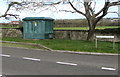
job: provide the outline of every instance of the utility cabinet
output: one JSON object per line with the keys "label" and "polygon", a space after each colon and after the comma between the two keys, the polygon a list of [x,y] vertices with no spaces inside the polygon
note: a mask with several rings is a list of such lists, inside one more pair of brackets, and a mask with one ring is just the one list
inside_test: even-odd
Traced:
{"label": "utility cabinet", "polygon": [[23,38],[28,39],[49,39],[53,38],[53,33],[54,19],[47,17],[27,17],[23,19],[23,26],[24,24],[23,29]]}

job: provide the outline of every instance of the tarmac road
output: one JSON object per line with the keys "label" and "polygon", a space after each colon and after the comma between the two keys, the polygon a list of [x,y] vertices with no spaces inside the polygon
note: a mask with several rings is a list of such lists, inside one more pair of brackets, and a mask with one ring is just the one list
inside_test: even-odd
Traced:
{"label": "tarmac road", "polygon": [[0,54],[1,57],[2,55],[2,73],[6,74],[7,75],[118,75],[118,57],[117,55],[112,56],[102,55],[86,55],[74,54],[59,52],[48,51],[42,50],[36,50],[20,48],[8,47],[2,47],[2,54]]}

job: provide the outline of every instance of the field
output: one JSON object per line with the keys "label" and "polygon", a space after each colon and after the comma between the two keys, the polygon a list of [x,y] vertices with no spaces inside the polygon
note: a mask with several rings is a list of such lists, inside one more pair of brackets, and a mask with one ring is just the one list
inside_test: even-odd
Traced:
{"label": "field", "polygon": [[[54,27],[54,30],[88,30],[90,28],[86,27]],[[96,29],[107,29],[120,28],[120,26],[97,26]],[[16,27],[0,27],[1,28],[22,28],[18,26]]]}
{"label": "field", "polygon": [[[90,28],[86,27],[55,27],[54,30],[88,30]],[[96,27],[96,29],[107,29],[120,28],[119,26],[100,26]]]}

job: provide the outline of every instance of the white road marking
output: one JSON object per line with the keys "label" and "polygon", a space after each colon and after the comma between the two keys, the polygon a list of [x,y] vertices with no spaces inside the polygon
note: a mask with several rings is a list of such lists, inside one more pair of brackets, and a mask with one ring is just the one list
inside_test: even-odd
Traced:
{"label": "white road marking", "polygon": [[103,70],[108,70],[113,71],[117,70],[115,68],[105,67],[100,68]]}
{"label": "white road marking", "polygon": [[77,66],[77,64],[64,62],[57,62],[55,63],[62,64],[68,65]]}
{"label": "white road marking", "polygon": [[36,61],[40,61],[40,59],[33,58],[25,57],[21,57],[24,59]]}
{"label": "white road marking", "polygon": [[0,55],[0,56],[7,57],[11,57],[11,55],[1,54]]}

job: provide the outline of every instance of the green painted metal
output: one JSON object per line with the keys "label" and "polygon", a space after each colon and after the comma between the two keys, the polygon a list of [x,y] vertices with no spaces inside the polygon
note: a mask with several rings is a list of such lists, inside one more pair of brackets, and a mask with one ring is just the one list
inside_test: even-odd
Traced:
{"label": "green painted metal", "polygon": [[53,38],[53,33],[54,19],[46,17],[27,17],[23,19],[23,23],[24,27],[23,32],[24,33],[23,36],[24,34],[23,38],[28,39],[48,39]]}
{"label": "green painted metal", "polygon": [[55,20],[49,17],[27,17],[22,20]]}

